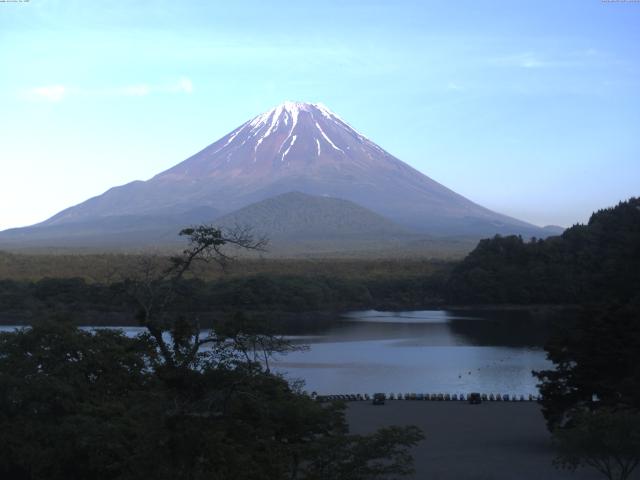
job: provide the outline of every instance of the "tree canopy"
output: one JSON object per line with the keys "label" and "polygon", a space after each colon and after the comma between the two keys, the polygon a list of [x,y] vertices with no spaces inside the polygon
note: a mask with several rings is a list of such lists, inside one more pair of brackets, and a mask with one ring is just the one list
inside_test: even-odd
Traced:
{"label": "tree canopy", "polygon": [[0,335],[0,477],[15,480],[74,480],[211,479],[364,480],[402,476],[412,472],[411,448],[424,437],[416,427],[391,427],[366,436],[349,434],[342,404],[320,404],[295,386],[269,371],[267,361],[271,352],[287,350],[289,344],[239,313],[220,328],[202,337],[197,313],[175,305],[188,306],[183,297],[190,295],[186,275],[194,261],[205,259],[226,263],[227,255],[219,249],[229,242],[247,248],[257,245],[250,235],[227,236],[213,227],[200,227],[182,231],[192,240],[184,252],[163,268],[141,268],[139,277],[129,279],[128,291],[138,307],[138,320],[147,332],[131,339],[117,330],[82,330],[63,320],[37,322],[30,328]]}
{"label": "tree canopy", "polygon": [[557,449],[556,464],[572,469],[582,465],[594,468],[611,480],[623,480],[629,477],[640,461],[640,304],[631,303],[624,305],[611,305],[597,308],[585,307],[579,320],[569,328],[565,328],[552,339],[546,347],[548,357],[554,364],[555,368],[535,373],[541,383],[543,413],[554,438]]}
{"label": "tree canopy", "polygon": [[555,368],[534,373],[539,378],[542,397],[543,412],[551,429],[566,425],[575,413],[587,409],[591,410],[605,407],[612,408],[628,408],[640,411],[640,305],[628,304],[623,306],[585,307],[576,323],[558,330],[545,347],[548,357],[554,364]]}
{"label": "tree canopy", "polygon": [[478,245],[453,271],[447,284],[446,293],[448,301],[452,303],[565,303],[578,304],[614,301],[627,302],[640,294],[640,198],[632,198],[611,208],[603,209],[594,213],[586,225],[576,225],[566,230],[562,235],[544,240],[536,239],[526,241],[517,236],[497,237],[480,241]]}

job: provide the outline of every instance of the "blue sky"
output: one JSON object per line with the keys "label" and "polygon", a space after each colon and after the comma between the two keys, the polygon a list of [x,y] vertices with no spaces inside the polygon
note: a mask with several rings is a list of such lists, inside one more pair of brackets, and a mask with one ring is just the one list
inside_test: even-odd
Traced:
{"label": "blue sky", "polygon": [[32,0],[22,3],[0,3],[0,203],[0,229],[31,224],[119,184],[150,177],[195,153],[248,119],[288,99],[323,103],[389,152],[438,181],[486,207],[538,224],[570,224],[586,221],[593,210],[640,193],[640,23],[640,3],[592,0],[560,1],[293,1],[58,1]]}

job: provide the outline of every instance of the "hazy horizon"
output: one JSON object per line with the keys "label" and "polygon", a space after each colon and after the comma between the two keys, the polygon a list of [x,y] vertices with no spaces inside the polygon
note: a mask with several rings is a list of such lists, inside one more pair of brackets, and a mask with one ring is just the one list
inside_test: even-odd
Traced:
{"label": "hazy horizon", "polygon": [[0,178],[0,200],[6,207],[0,216],[0,230],[33,224],[117,185],[149,178],[189,157],[251,118],[284,101],[321,102],[391,154],[481,206],[539,225],[569,225],[587,220],[591,212],[640,193],[640,143],[637,126],[640,119],[639,4],[631,2],[542,2],[520,3],[460,1],[450,5],[434,2],[329,1],[320,5],[242,2],[233,5],[111,2],[98,6],[75,1],[32,1],[24,3],[0,3],[0,58],[6,69],[0,81],[3,174]]}

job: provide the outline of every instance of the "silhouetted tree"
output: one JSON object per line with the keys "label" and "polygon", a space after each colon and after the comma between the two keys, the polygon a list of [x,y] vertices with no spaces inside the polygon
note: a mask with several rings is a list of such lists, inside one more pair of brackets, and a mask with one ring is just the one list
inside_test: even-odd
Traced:
{"label": "silhouetted tree", "polygon": [[127,282],[127,290],[139,307],[138,318],[140,325],[146,328],[158,347],[162,362],[169,368],[189,367],[195,360],[199,349],[206,344],[220,339],[213,336],[201,339],[201,326],[198,316],[184,311],[177,315],[175,309],[170,308],[177,298],[190,295],[185,277],[196,262],[212,262],[224,269],[234,258],[224,249],[230,247],[245,250],[263,250],[267,242],[265,238],[255,238],[247,227],[224,230],[208,225],[202,225],[184,229],[178,234],[188,238],[188,246],[183,250],[181,255],[172,256],[166,262],[157,257],[142,257],[136,275]]}
{"label": "silhouetted tree", "polygon": [[596,310],[592,308],[586,309],[577,323],[556,337],[545,347],[548,357],[554,364],[554,369],[534,373],[540,381],[543,411],[548,426],[554,437],[558,453],[556,465],[574,469],[581,465],[593,467],[611,479],[628,479],[640,460],[640,311],[635,303],[623,306],[613,306]]}
{"label": "silhouetted tree", "polygon": [[554,442],[557,452],[555,460],[556,465],[573,471],[580,466],[587,466],[595,469],[609,480],[625,480],[630,478],[640,461],[640,413],[623,410],[601,409],[596,411],[584,411],[572,417],[572,424],[570,428],[558,429],[554,431]]}
{"label": "silhouetted tree", "polygon": [[598,308],[585,308],[577,322],[557,333],[545,347],[548,359],[554,363],[554,369],[534,372],[539,380],[544,415],[551,430],[568,424],[575,413],[587,409],[592,410],[604,407],[640,409],[640,308],[634,304]]}

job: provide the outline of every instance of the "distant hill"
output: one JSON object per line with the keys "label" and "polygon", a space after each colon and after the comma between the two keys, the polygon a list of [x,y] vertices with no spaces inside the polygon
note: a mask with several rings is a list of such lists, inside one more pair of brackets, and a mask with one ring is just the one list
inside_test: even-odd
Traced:
{"label": "distant hill", "polygon": [[339,257],[369,257],[373,255],[392,256],[396,257],[410,255],[437,257],[461,256],[472,248],[473,244],[467,241],[460,243],[452,239],[434,239],[411,231],[353,202],[335,198],[309,195],[298,192],[289,192],[250,205],[216,219],[215,225],[226,228],[250,227],[257,236],[265,236],[269,239],[268,255],[280,257],[320,256]]}
{"label": "distant hill", "polygon": [[528,242],[517,236],[497,237],[484,240],[455,268],[448,283],[448,300],[453,303],[559,303],[624,302],[632,301],[640,305],[640,198],[632,198],[613,207],[600,210],[593,214],[586,225],[577,224],[566,230],[559,236]]}
{"label": "distant hill", "polygon": [[[0,245],[13,244],[46,246],[54,244],[67,246],[136,245],[170,244],[176,240],[173,232],[177,224],[211,222],[213,211],[217,216],[229,214],[252,204],[294,191],[310,195],[350,201],[370,211],[362,222],[323,219],[328,228],[346,228],[349,223],[366,227],[372,219],[372,212],[409,230],[433,237],[471,237],[476,239],[496,234],[521,234],[527,236],[545,237],[554,232],[489,210],[456,193],[396,158],[368,139],[323,105],[293,102],[284,103],[248,121],[193,156],[146,181],[136,181],[114,188],[60,212],[44,222],[30,227],[0,232]],[[307,230],[314,221],[292,211],[290,221],[268,227],[289,236]],[[260,223],[259,215],[254,214],[250,220]],[[323,206],[325,213],[332,210],[327,204]],[[294,216],[299,228],[291,224]],[[342,209],[335,209],[342,215],[346,215]]]}
{"label": "distant hill", "polygon": [[389,237],[406,236],[412,234],[409,230],[400,226],[378,214],[347,200],[309,195],[298,192],[289,192],[250,205],[216,219],[215,224],[224,227],[243,226],[250,226],[256,233],[265,235],[274,240],[333,239],[345,237],[352,238]]}
{"label": "distant hill", "polygon": [[566,229],[564,227],[556,225],[547,225],[541,228],[547,233],[547,236],[554,236],[562,234]]}

